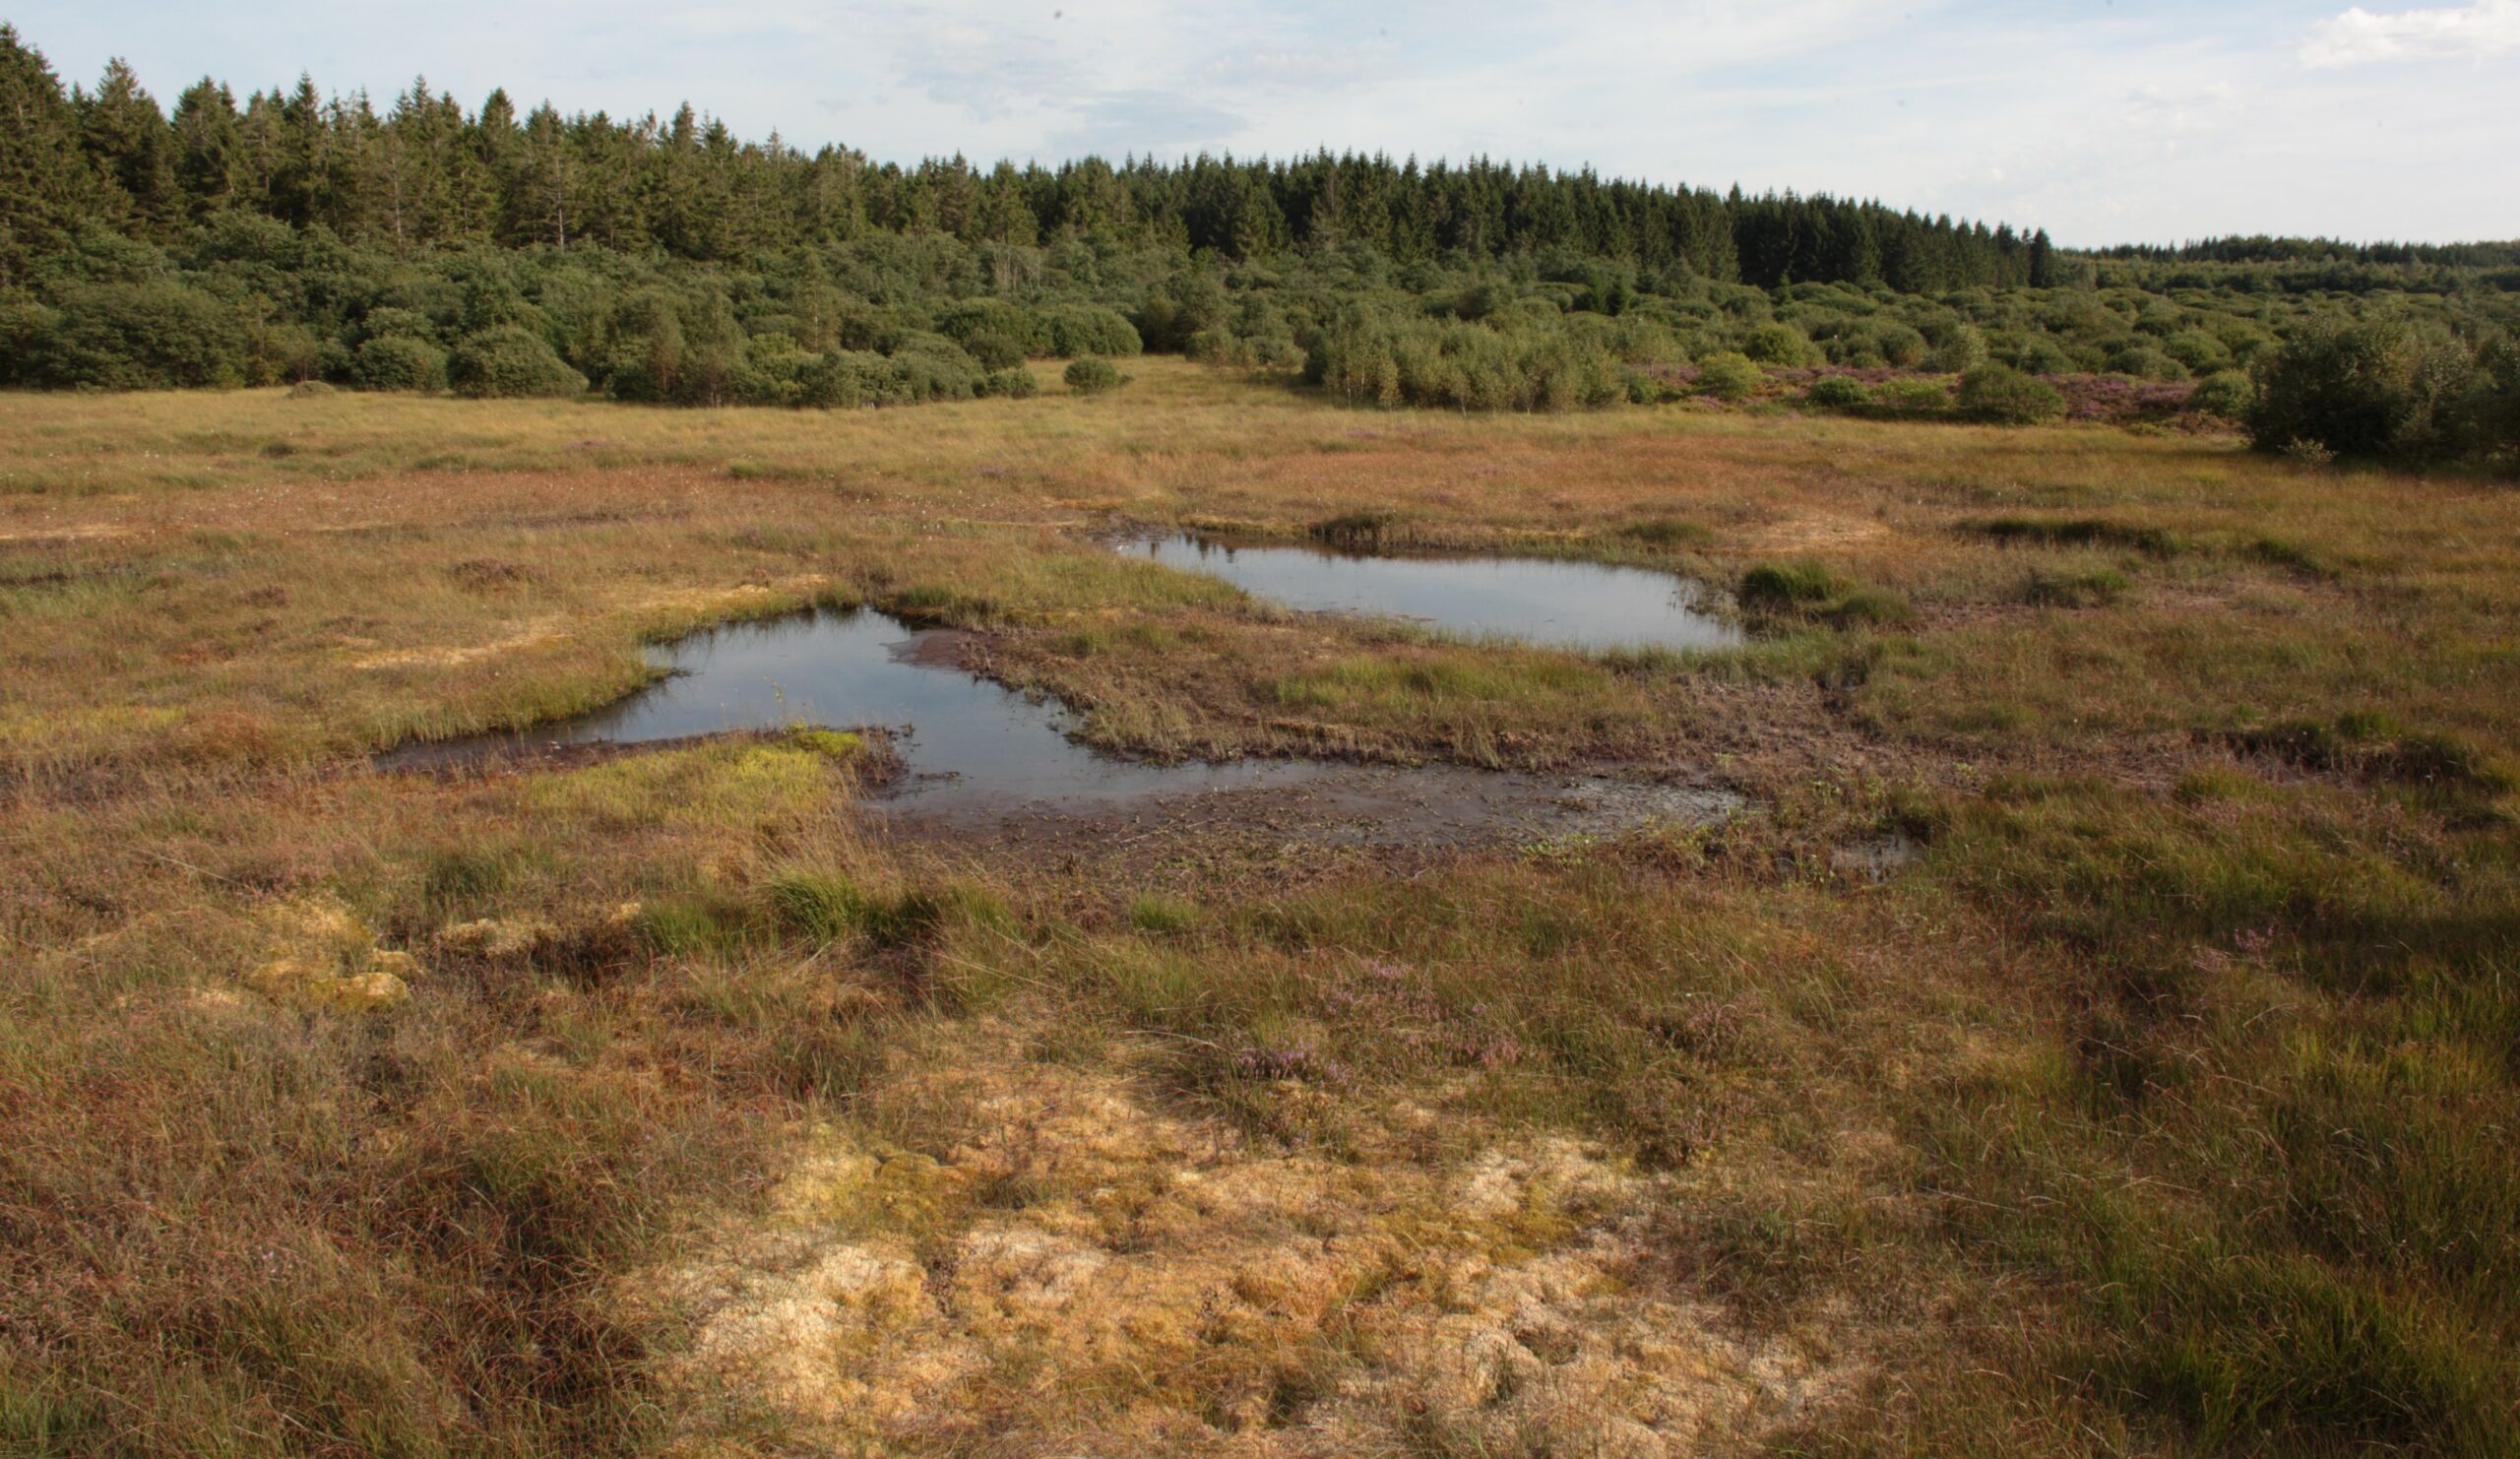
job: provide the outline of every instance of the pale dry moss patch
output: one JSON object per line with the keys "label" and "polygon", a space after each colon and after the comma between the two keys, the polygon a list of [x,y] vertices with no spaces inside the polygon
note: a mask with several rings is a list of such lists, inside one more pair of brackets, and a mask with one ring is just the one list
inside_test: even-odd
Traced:
{"label": "pale dry moss patch", "polygon": [[537,648],[563,638],[558,620],[547,618],[529,623],[496,640],[478,644],[419,646],[365,655],[351,661],[351,666],[363,670],[459,667],[502,655]]}
{"label": "pale dry moss patch", "polygon": [[350,911],[337,902],[319,898],[282,904],[267,911],[262,918],[264,958],[243,974],[244,983],[276,999],[316,1007],[354,1012],[394,1007],[410,1000],[411,981],[419,974],[418,963],[407,952],[378,947],[374,933]]}
{"label": "pale dry moss patch", "polygon": [[782,1441],[843,1452],[919,1453],[988,1441],[1014,1452],[1319,1454],[1432,1447],[1447,1452],[1658,1454],[1755,1438],[1847,1393],[1868,1369],[1845,1324],[1757,1332],[1666,1280],[1651,1248],[1654,1212],[1687,1196],[1682,1175],[1649,1174],[1561,1136],[1502,1135],[1468,1161],[1354,1160],[1254,1140],[1224,1120],[1165,1104],[1122,1048],[1091,1070],[1026,1061],[1013,1027],[990,1022],[907,1052],[874,1101],[909,1117],[941,1158],[888,1144],[873,1127],[816,1129],[754,1220],[723,1226],[692,1258],[640,1284],[640,1302],[673,1314],[684,1337],[661,1370],[679,1453],[738,1452],[775,1432]]}
{"label": "pale dry moss patch", "polygon": [[[633,618],[661,623],[670,633],[709,624],[743,620],[808,604],[829,591],[834,580],[826,573],[792,575],[774,582],[740,584],[730,587],[683,587],[652,591],[624,599],[617,607]],[[350,666],[363,670],[460,667],[502,656],[542,648],[572,637],[569,621],[557,615],[511,623],[501,636],[482,642],[416,646],[366,653],[350,661]],[[372,647],[372,641],[345,638],[339,642],[344,649]]]}
{"label": "pale dry moss patch", "polygon": [[1883,521],[1838,514],[1804,513],[1751,528],[1739,535],[1734,546],[1748,552],[1825,552],[1874,543],[1890,537],[1893,530]]}
{"label": "pale dry moss patch", "polygon": [[809,573],[786,577],[774,582],[741,584],[730,587],[687,587],[658,590],[630,600],[629,609],[638,615],[700,623],[738,620],[807,603],[831,589],[834,579],[826,573]]}

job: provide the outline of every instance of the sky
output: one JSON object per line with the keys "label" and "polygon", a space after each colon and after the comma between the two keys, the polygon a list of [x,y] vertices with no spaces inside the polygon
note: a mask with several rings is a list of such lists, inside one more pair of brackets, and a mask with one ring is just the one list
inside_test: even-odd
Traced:
{"label": "sky", "polygon": [[1673,184],[1826,192],[2048,230],[2068,247],[2260,232],[2432,241],[2520,237],[2520,0],[2369,9],[2323,0],[1704,0],[1232,5],[1204,0],[956,0],[927,4],[748,0],[744,3],[268,0],[244,8],[178,0],[0,0],[0,13],[72,83],[123,56],[163,103],[204,74],[247,92],[311,76],[326,93],[366,90],[382,104],[418,76],[473,107],[496,86],[520,101],[633,116],[689,101],[750,139],[777,135],[808,152],[830,142],[902,162],[959,153],[977,161],[1356,150],[1430,159],[1486,156]]}

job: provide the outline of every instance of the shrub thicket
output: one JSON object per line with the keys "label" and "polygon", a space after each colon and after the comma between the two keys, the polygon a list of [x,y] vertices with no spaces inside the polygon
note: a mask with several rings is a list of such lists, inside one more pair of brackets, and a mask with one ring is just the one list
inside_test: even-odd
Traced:
{"label": "shrub thicket", "polygon": [[45,302],[20,313],[13,334],[9,368],[22,382],[46,386],[125,389],[155,386],[197,387],[260,383],[237,313],[199,289],[169,281],[75,283],[56,287]]}
{"label": "shrub thicket", "polygon": [[2520,441],[2494,421],[2497,382],[2491,363],[2507,346],[2474,350],[2446,332],[2389,316],[2361,323],[2310,327],[2266,359],[2256,379],[2257,398],[2246,418],[2251,437],[2260,450],[2285,450],[2304,442],[2338,455],[2390,461],[2428,462],[2467,453],[2510,449]]}
{"label": "shrub thicket", "polygon": [[1472,411],[1559,411],[1606,406],[1629,397],[1629,388],[1618,358],[1601,340],[1510,322],[1507,316],[1476,324],[1452,320],[1384,315],[1352,308],[1330,327],[1305,338],[1306,377],[1346,401],[1390,406],[1407,405]]}
{"label": "shrub thicket", "polygon": [[380,335],[359,346],[349,369],[351,381],[362,390],[436,390],[448,386],[448,353],[425,341],[403,335]]}
{"label": "shrub thicket", "polygon": [[459,394],[475,397],[566,397],[585,392],[588,380],[560,358],[542,338],[519,325],[501,325],[466,338],[448,357],[447,380]]}
{"label": "shrub thicket", "polygon": [[1016,340],[1004,334],[982,332],[961,340],[962,347],[976,364],[986,370],[1001,370],[1021,365],[1029,355],[1026,348]]}

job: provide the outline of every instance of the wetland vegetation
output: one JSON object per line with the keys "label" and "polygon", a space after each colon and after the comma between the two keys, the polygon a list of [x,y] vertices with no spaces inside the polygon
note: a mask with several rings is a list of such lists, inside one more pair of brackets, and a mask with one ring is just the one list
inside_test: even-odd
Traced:
{"label": "wetland vegetation", "polygon": [[[2513,1440],[2515,954],[2512,694],[2520,500],[2501,484],[2251,454],[2236,438],[1669,410],[1569,416],[1375,413],[1188,362],[1141,359],[1128,392],[841,415],[265,391],[0,400],[5,868],[0,1425],[32,1450],[962,1447],[976,1441],[1475,1452],[1650,1441],[1807,1452],[2495,1451]],[[1599,773],[1731,793],[1737,810],[1383,841],[1317,834],[1339,807],[1255,797],[1245,811],[919,828],[885,818],[865,745],[777,732],[476,774],[380,775],[375,750],[587,713],[648,680],[652,650],[697,628],[851,607],[958,632],[950,667],[897,666],[955,693],[1055,695],[1085,742],[1152,763],[1288,756],[1545,779]],[[1391,543],[1655,569],[1739,597],[1743,641],[1682,652],[1467,642],[1381,619],[1308,613],[1112,549],[1116,535],[1177,528],[1292,542],[1370,521]]]}
{"label": "wetland vegetation", "polygon": [[75,92],[0,27],[0,1449],[12,1453],[2511,1454],[2520,1433],[2520,511],[2513,244],[2358,246],[2267,237],[2078,254],[2041,234],[1851,203],[1357,157],[981,168],[743,143],[692,113],[629,123],[411,91],[392,103],[196,86],[165,111],[120,66]]}

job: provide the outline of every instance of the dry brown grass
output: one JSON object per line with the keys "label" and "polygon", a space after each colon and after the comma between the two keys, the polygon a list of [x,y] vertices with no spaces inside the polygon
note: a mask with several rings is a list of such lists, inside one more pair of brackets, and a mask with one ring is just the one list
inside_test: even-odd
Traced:
{"label": "dry brown grass", "polygon": [[[1428,1452],[2493,1450],[2511,1435],[2520,1186],[2493,1141],[2520,1115],[2511,768],[2520,714],[2520,498],[2490,483],[2308,470],[2195,438],[1878,424],[1688,410],[1511,419],[1346,412],[1279,387],[1150,359],[1118,395],[834,415],[262,394],[0,400],[0,1403],[6,1446],[39,1452],[710,1450]],[[1758,796],[1739,824],[1520,848],[1336,856],[1231,826],[1123,856],[1036,842],[896,840],[868,832],[850,766],[776,736],[478,779],[373,775],[374,746],[569,712],[638,683],[643,639],[815,601],[866,601],[976,630],[976,663],[1084,706],[1094,737],[1153,753],[1269,751],[1553,767],[1609,759],[1713,776]],[[1098,534],[1192,521],[1284,535],[1361,512],[1410,541],[1663,563],[1725,587],[1777,563],[1908,607],[1906,619],[1779,619],[1747,650],[1696,658],[1485,650],[1284,613],[1205,581],[1118,560]],[[1925,855],[1876,887],[1837,852],[1897,831]]]}

